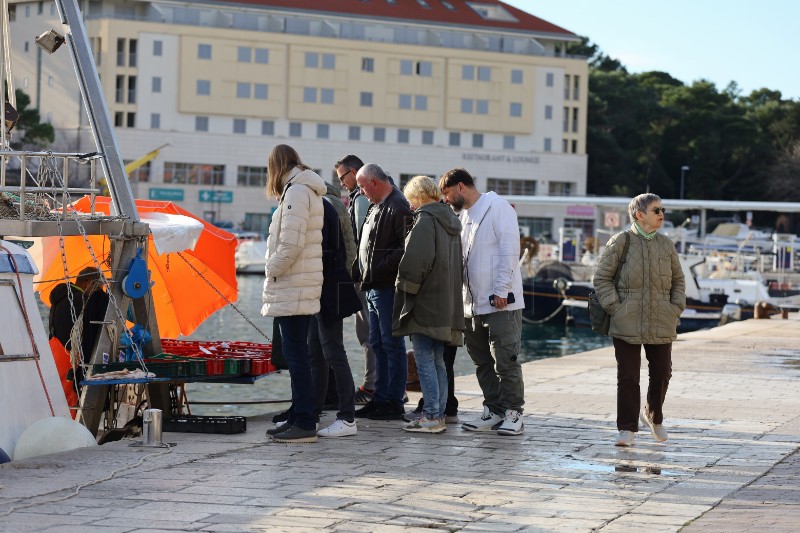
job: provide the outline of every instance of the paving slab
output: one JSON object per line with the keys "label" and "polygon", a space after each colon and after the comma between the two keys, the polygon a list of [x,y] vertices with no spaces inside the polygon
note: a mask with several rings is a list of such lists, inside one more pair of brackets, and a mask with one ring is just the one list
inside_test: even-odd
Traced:
{"label": "paving slab", "polygon": [[[526,386],[525,433],[517,437],[470,433],[453,424],[440,436],[403,433],[398,422],[360,421],[357,436],[303,445],[275,444],[265,437],[269,416],[250,418],[246,434],[226,435],[164,433],[164,441],[176,444],[170,449],[131,447],[127,441],[0,465],[0,532],[47,531],[59,532],[252,531],[665,531],[726,531],[767,528],[771,531],[795,531],[800,520],[800,490],[795,482],[800,474],[800,316],[792,314],[789,319],[752,320],[680,336],[673,346],[673,376],[664,412],[671,439],[656,444],[647,431],[638,432],[634,448],[615,448],[616,367],[612,347],[524,364]],[[482,409],[478,385],[473,375],[456,378],[462,421],[479,416]]]}

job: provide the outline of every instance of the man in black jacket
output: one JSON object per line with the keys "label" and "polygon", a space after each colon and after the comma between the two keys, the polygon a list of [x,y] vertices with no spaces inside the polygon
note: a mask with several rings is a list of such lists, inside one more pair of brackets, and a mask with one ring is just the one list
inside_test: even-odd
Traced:
{"label": "man in black jacket", "polygon": [[367,164],[358,171],[356,180],[361,192],[372,202],[361,231],[355,269],[362,290],[366,291],[369,312],[370,342],[377,362],[377,377],[373,399],[356,412],[356,416],[382,420],[401,420],[404,414],[403,400],[407,376],[407,355],[403,337],[392,337],[392,317],[396,280],[399,263],[403,255],[406,235],[414,218],[407,200],[392,183],[388,175],[376,164]]}

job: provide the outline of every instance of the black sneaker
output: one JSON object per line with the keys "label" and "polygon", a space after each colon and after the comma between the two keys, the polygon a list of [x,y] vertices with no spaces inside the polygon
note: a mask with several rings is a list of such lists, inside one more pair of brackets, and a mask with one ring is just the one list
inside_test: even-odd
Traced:
{"label": "black sneaker", "polygon": [[291,429],[292,425],[285,421],[284,422],[280,422],[277,426],[266,431],[267,436],[273,436]]}
{"label": "black sneaker", "polygon": [[394,405],[391,403],[387,402],[371,413],[367,414],[367,418],[373,420],[403,420],[404,415],[405,413],[402,405]]}
{"label": "black sneaker", "polygon": [[374,412],[378,408],[379,404],[376,400],[371,400],[364,405],[364,406],[360,408],[355,411],[355,418],[368,418],[368,415]]}
{"label": "black sneaker", "polygon": [[273,416],[272,421],[274,423],[284,422],[288,420],[289,416],[289,411],[287,408],[287,410],[283,412]]}
{"label": "black sneaker", "polygon": [[296,426],[292,426],[289,430],[277,434],[272,437],[272,441],[280,443],[313,443],[317,442],[317,429],[302,429]]}
{"label": "black sneaker", "polygon": [[372,400],[374,394],[374,390],[365,389],[362,385],[361,387],[357,388],[355,394],[355,405],[365,405]]}

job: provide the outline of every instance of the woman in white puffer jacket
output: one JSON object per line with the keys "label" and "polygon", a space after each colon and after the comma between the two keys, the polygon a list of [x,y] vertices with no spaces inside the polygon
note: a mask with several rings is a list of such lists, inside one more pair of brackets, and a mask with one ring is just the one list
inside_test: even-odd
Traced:
{"label": "woman in white puffer jacket", "polygon": [[287,422],[282,426],[269,430],[268,434],[277,442],[317,442],[316,426],[315,395],[307,342],[310,316],[320,311],[320,298],[323,280],[322,259],[323,196],[327,190],[324,181],[301,161],[296,151],[288,145],[277,145],[271,152],[268,159],[267,195],[279,200],[279,204],[273,215],[269,230],[261,315],[274,317],[279,327],[283,354],[290,371],[292,394],[292,405]]}

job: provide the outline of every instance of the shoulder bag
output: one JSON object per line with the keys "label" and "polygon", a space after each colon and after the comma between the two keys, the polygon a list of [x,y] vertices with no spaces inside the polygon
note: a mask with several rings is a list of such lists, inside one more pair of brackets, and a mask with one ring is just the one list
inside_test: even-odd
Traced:
{"label": "shoulder bag", "polygon": [[[596,291],[592,291],[589,296],[588,305],[588,310],[590,318],[592,331],[604,335],[608,335],[610,326],[610,316],[601,306],[597,296]],[[626,260],[630,239],[629,231],[625,231],[625,242],[621,258],[614,279],[614,288],[618,283],[622,266]]]}

